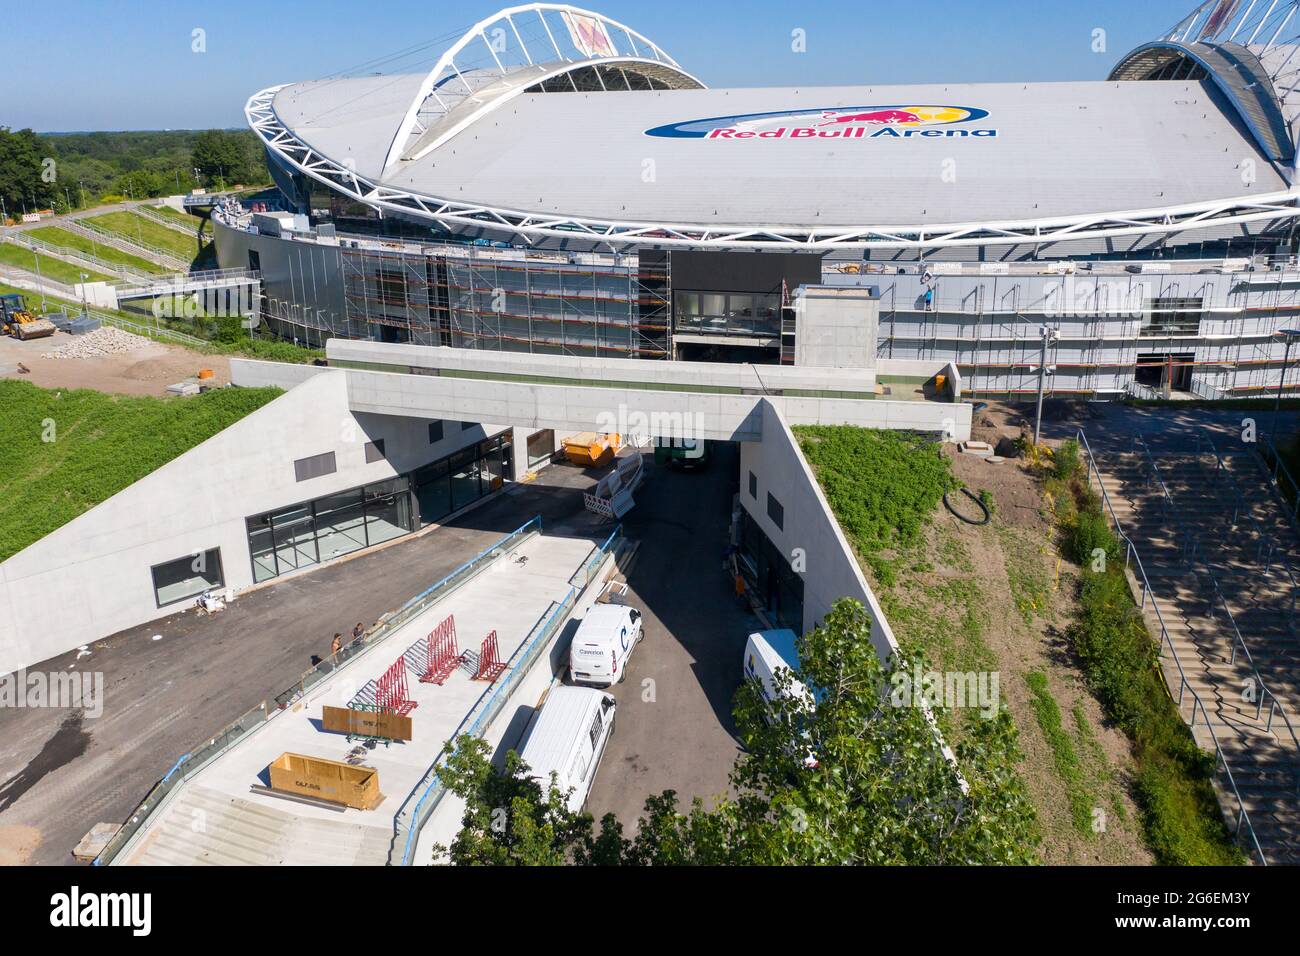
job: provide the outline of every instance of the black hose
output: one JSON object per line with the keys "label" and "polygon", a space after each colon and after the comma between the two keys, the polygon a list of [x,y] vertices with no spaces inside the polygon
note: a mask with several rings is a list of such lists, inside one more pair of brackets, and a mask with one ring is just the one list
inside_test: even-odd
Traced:
{"label": "black hose", "polygon": [[991,519],[991,514],[987,505],[979,498],[964,487],[958,490],[977,505],[983,514],[982,520],[974,520],[963,515],[950,502],[951,491],[944,493],[943,502],[948,511],[960,520],[970,525],[979,526],[987,525]]}

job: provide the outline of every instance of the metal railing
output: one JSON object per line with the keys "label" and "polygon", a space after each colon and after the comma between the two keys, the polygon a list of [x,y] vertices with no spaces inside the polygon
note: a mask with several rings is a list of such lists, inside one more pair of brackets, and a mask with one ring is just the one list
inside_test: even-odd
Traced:
{"label": "metal railing", "polygon": [[122,251],[184,270],[190,263],[176,254],[144,242],[127,234],[116,232],[84,219],[69,218],[58,222],[61,226],[71,231],[91,235],[109,245]]}
{"label": "metal railing", "polygon": [[1294,634],[1296,630],[1295,615],[1300,583],[1294,570],[1285,557],[1278,554],[1278,546],[1273,536],[1268,534],[1258,520],[1247,502],[1239,484],[1220,453],[1207,429],[1199,427],[1196,432],[1196,452],[1199,456],[1207,446],[1216,459],[1215,487],[1220,487],[1227,483],[1230,487],[1233,511],[1231,524],[1236,526],[1240,517],[1245,516],[1248,520],[1259,541],[1256,556],[1256,562],[1264,561],[1263,575],[1267,575],[1273,570],[1275,557],[1277,555],[1277,566],[1285,575],[1290,585],[1290,605],[1287,614],[1288,629]]}
{"label": "metal railing", "polygon": [[284,710],[344,664],[363,655],[488,566],[500,556],[541,531],[542,523],[538,515],[395,610],[381,618],[373,628],[309,670],[294,684],[275,697],[272,705],[265,701],[246,712],[195,750],[182,755],[164,777],[151,789],[94,861],[96,865],[106,865],[112,862],[147,823],[175,788],[190,778],[210,762]]}
{"label": "metal railing", "polygon": [[193,227],[182,221],[159,213],[151,206],[142,204],[133,207],[133,211],[156,223],[186,234],[193,238],[201,227],[202,221],[196,219]]}
{"label": "metal railing", "polygon": [[1279,452],[1270,436],[1262,436],[1252,449],[1257,465],[1261,468],[1286,507],[1286,513],[1293,530],[1300,536],[1300,487],[1283,461]]}
{"label": "metal railing", "polygon": [[1190,729],[1194,730],[1197,725],[1198,713],[1214,746],[1216,772],[1221,765],[1238,808],[1234,835],[1240,837],[1244,826],[1259,862],[1264,866],[1268,863],[1243,802],[1225,753],[1218,740],[1209,712],[1188,679],[1186,671],[1179,657],[1135,545],[1124,531],[1104,483],[1101,472],[1083,430],[1078,429],[1076,436],[1087,460],[1086,480],[1090,486],[1095,472],[1102,500],[1113,524],[1115,532],[1125,547],[1125,570],[1133,572],[1141,587],[1139,610],[1145,611],[1150,595],[1150,605],[1160,629],[1158,653],[1162,658],[1167,650],[1179,676],[1179,688],[1176,696],[1168,685],[1168,675],[1162,670],[1166,677],[1166,686],[1177,705],[1180,714],[1189,693],[1192,701],[1188,720]]}
{"label": "metal railing", "polygon": [[[1262,717],[1266,698],[1270,705],[1264,731],[1272,734],[1274,718],[1280,716],[1297,754],[1300,755],[1300,741],[1287,714],[1285,706],[1264,681],[1232,612],[1217,576],[1213,562],[1204,556],[1199,545],[1199,533],[1194,533],[1183,524],[1172,495],[1163,479],[1157,462],[1144,438],[1138,434],[1134,439],[1135,445],[1141,445],[1147,462],[1162,493],[1162,504],[1166,520],[1172,521],[1182,532],[1188,541],[1186,553],[1189,567],[1196,568],[1196,561],[1207,576],[1214,592],[1209,608],[1211,616],[1220,608],[1227,621],[1233,642],[1229,662],[1230,666],[1236,664],[1239,650],[1250,670],[1256,697],[1256,721]],[[1293,586],[1291,616],[1294,616],[1295,590]],[[1300,776],[1297,776],[1297,789],[1300,790]]]}
{"label": "metal railing", "polygon": [[503,675],[482,696],[452,735],[425,775],[412,791],[394,819],[394,834],[389,857],[390,865],[410,865],[422,828],[445,795],[446,789],[437,772],[453,752],[456,740],[463,735],[481,736],[499,713],[568,616],[608,555],[614,551],[622,539],[621,525],[600,545],[595,547],[572,578],[569,590],[561,601],[551,603],[511,658]]}
{"label": "metal railing", "polygon": [[103,324],[111,325],[140,336],[151,338],[164,338],[194,348],[212,348],[215,343],[186,333],[160,326],[148,326],[127,319],[90,309],[83,310],[83,314],[98,320]]}
{"label": "metal railing", "polygon": [[44,254],[54,258],[100,272],[126,278],[148,278],[151,274],[131,266],[106,260],[92,254],[71,247],[61,246],[18,232],[12,231],[3,236],[3,240],[27,249],[32,252]]}
{"label": "metal railing", "polygon": [[1125,383],[1125,393],[1130,397],[1139,400],[1145,400],[1149,401],[1160,400],[1163,396],[1155,389],[1149,386],[1133,381],[1129,381]]}
{"label": "metal railing", "polygon": [[249,284],[261,281],[261,273],[243,268],[228,268],[140,277],[135,281],[117,284],[118,294],[142,292],[153,294],[165,294],[170,291],[180,293],[210,286]]}

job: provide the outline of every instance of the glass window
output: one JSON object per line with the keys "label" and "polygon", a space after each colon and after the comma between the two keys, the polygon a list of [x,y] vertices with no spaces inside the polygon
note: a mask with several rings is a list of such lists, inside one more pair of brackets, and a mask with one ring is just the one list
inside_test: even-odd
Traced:
{"label": "glass window", "polygon": [[366,547],[364,511],[360,488],[319,499],[315,504],[317,539],[320,561],[327,561]]}
{"label": "glass window", "polygon": [[408,480],[403,477],[365,488],[366,539],[371,546],[402,536],[411,530],[411,513]]}
{"label": "glass window", "polygon": [[554,430],[548,429],[532,433],[527,440],[527,446],[528,464],[530,468],[535,466],[551,458],[554,451]]}
{"label": "glass window", "polygon": [[155,566],[151,570],[157,606],[160,607],[197,596],[210,589],[222,587],[224,583],[219,549],[212,549]]}
{"label": "glass window", "polygon": [[475,449],[469,449],[452,456],[450,460],[452,503],[452,511],[458,510],[477,500],[481,496],[480,479],[480,461],[475,454]]}
{"label": "glass window", "polygon": [[315,530],[309,505],[304,505],[270,515],[273,532],[274,551],[277,563],[277,573],[282,574],[292,570],[317,564],[319,560],[316,547]]}
{"label": "glass window", "polygon": [[263,515],[256,518],[247,519],[249,546],[253,564],[253,573],[255,584],[278,575],[272,537],[272,532],[269,515]]}
{"label": "glass window", "polygon": [[416,472],[416,496],[418,501],[420,522],[424,525],[434,523],[447,515],[451,510],[451,490],[447,461],[443,460],[422,468]]}
{"label": "glass window", "polygon": [[767,514],[777,528],[783,530],[783,520],[784,514],[783,507],[779,501],[769,492],[767,496]]}
{"label": "glass window", "polygon": [[367,463],[374,463],[385,459],[385,444],[383,439],[377,439],[365,444],[365,459]]}
{"label": "glass window", "polygon": [[748,485],[750,497],[757,501],[758,481],[756,475],[751,470],[748,474]]}
{"label": "glass window", "polygon": [[428,429],[429,437],[429,443],[433,444],[442,440],[444,434],[443,421],[434,421],[429,423]]}

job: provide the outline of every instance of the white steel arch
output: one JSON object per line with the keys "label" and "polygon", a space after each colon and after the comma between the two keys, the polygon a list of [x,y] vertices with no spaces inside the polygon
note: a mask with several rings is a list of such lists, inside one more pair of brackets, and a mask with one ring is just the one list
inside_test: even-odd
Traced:
{"label": "white steel arch", "polygon": [[1033,244],[1171,234],[1209,227],[1293,219],[1300,215],[1300,192],[1285,191],[1179,205],[1051,218],[984,222],[829,227],[812,225],[782,226],[634,222],[551,215],[433,197],[387,186],[323,155],[297,137],[279,121],[272,105],[281,85],[256,93],[244,107],[249,124],[267,148],[295,169],[356,200],[376,208],[459,229],[477,229],[515,234],[530,243],[542,238],[587,241],[598,244],[727,249],[923,249]]}
{"label": "white steel arch", "polygon": [[[578,64],[611,58],[646,61],[670,67],[694,84],[703,85],[682,71],[674,59],[642,34],[599,13],[566,4],[532,3],[506,8],[476,23],[440,57],[436,64],[421,83],[390,144],[383,166],[385,172],[401,159],[418,159],[437,145],[421,144],[418,153],[406,155],[414,135],[417,139],[427,131],[420,115],[432,99],[443,114],[450,112],[457,98],[474,94],[475,88],[466,75],[465,64],[456,61],[473,44],[482,44],[490,60],[484,68],[503,78],[515,67],[552,63]],[[512,36],[523,59],[510,63]],[[531,32],[535,49],[531,49],[521,25]]]}

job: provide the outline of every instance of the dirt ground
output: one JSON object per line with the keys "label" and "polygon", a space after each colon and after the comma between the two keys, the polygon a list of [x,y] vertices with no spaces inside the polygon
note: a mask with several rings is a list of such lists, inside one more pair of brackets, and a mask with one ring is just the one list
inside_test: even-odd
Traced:
{"label": "dirt ground", "polygon": [[[40,358],[44,354],[75,339],[65,332],[56,332],[53,336],[23,342],[9,336],[0,336],[0,378],[19,378],[45,388],[88,388],[110,393],[143,396],[166,396],[166,387],[197,375],[200,369],[206,368],[214,371],[214,385],[224,385],[230,382],[229,360],[226,356],[202,354],[179,346],[146,341],[140,349],[125,353],[78,359]],[[19,370],[20,365],[28,369],[26,374]]]}
{"label": "dirt ground", "polygon": [[[1018,770],[1039,816],[1041,862],[1051,864],[1150,865],[1153,859],[1142,841],[1138,812],[1131,795],[1133,763],[1128,740],[1120,730],[1108,725],[1069,648],[1064,632],[1074,615],[1078,583],[1072,566],[1058,558],[1037,483],[1019,460],[1010,458],[997,465],[947,448],[954,472],[976,496],[986,491],[992,502],[992,520],[984,527],[963,523],[939,505],[921,553],[900,556],[905,567],[892,588],[883,588],[887,612],[901,638],[918,640],[939,670],[998,670],[1000,699],[1013,715],[1024,756]],[[1090,824],[1081,827],[1053,749],[1041,726],[1026,676],[1042,672],[1078,762],[1075,801],[1086,807]],[[1018,437],[1021,412],[992,405],[976,415],[973,437],[997,446],[999,439]],[[960,739],[962,716],[950,711],[939,718]]]}

